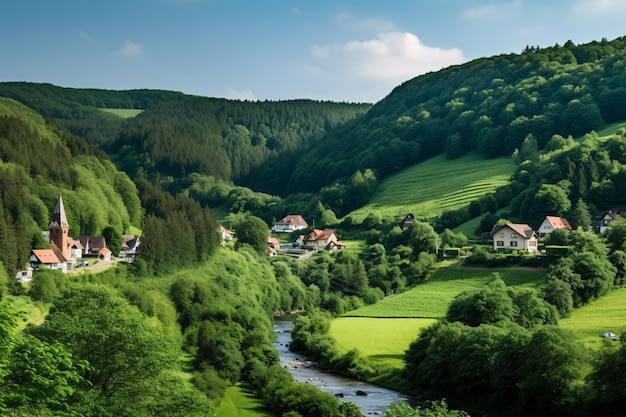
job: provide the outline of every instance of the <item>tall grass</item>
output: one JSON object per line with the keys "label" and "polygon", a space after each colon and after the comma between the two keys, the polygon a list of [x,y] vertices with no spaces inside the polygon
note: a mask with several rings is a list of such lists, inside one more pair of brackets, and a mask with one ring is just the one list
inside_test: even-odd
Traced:
{"label": "tall grass", "polygon": [[402,171],[383,180],[367,205],[351,213],[354,220],[361,221],[370,213],[376,211],[384,217],[395,217],[402,218],[409,210],[419,219],[432,219],[446,210],[458,209],[487,194],[492,193],[499,187],[508,184],[516,166],[511,158],[483,159],[476,156],[467,156],[450,161],[441,155]]}

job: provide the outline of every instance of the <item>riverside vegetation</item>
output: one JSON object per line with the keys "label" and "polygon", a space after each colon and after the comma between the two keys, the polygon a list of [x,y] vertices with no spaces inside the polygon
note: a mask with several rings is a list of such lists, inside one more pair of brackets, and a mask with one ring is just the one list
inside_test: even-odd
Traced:
{"label": "riverside vegetation", "polygon": [[[626,225],[620,218],[601,236],[591,232],[593,212],[626,205],[626,137],[625,38],[579,45],[571,43],[482,59],[409,80],[376,105],[298,100],[286,102],[244,102],[188,96],[175,92],[139,90],[121,92],[62,88],[47,84],[0,83],[0,201],[4,222],[0,222],[1,293],[0,406],[5,415],[159,416],[212,415],[230,387],[246,387],[270,413],[280,416],[361,416],[360,410],[305,384],[295,384],[288,371],[279,367],[272,343],[272,316],[279,311],[308,310],[297,322],[293,346],[328,368],[429,398],[446,398],[453,406],[490,415],[609,415],[624,414],[622,373],[626,349],[621,342],[591,340],[597,328],[588,318],[603,307],[617,312],[626,268]],[[121,245],[121,234],[141,229],[143,250],[135,262],[98,273],[67,276],[53,271],[35,272],[32,283],[22,286],[12,277],[28,263],[30,249],[50,247],[42,235],[60,190],[65,201],[72,234],[104,234],[115,252]],[[362,249],[319,254],[305,261],[264,255],[270,223],[288,213],[300,213],[320,227],[334,227],[343,240],[366,242]],[[476,241],[502,219],[538,225],[546,214],[567,216],[576,229],[571,233],[554,232],[546,243],[560,249],[556,257],[492,254]],[[398,338],[381,347],[358,342],[349,331],[337,331],[349,320],[368,320],[367,326],[380,325],[381,316],[398,321]],[[219,245],[216,214],[239,236],[235,245]],[[397,222],[412,209],[420,220],[404,231]],[[464,266],[437,260],[441,253],[467,256]],[[420,412],[395,404],[387,415],[401,417]],[[460,415],[441,402],[427,412],[436,415]],[[471,183],[451,179],[454,164]]]}

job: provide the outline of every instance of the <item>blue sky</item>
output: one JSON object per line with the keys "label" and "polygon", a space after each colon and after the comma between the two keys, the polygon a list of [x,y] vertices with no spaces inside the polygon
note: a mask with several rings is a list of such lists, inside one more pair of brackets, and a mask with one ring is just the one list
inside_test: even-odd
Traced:
{"label": "blue sky", "polygon": [[0,17],[0,81],[46,82],[66,87],[124,90],[139,88],[164,89],[204,96],[256,100],[310,99],[355,102],[375,102],[385,97],[394,87],[418,75],[482,57],[522,51],[526,45],[546,47],[572,40],[576,44],[625,36],[626,0],[509,0],[502,1],[460,0],[307,0],[4,0]]}

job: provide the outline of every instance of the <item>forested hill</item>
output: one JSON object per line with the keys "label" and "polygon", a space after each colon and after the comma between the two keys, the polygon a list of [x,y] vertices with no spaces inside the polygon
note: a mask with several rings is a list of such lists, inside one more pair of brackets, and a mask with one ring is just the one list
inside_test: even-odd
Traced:
{"label": "forested hill", "polygon": [[11,98],[27,106],[47,118],[53,118],[57,120],[75,134],[84,138],[89,142],[97,144],[115,137],[122,126],[123,119],[112,114],[103,112],[103,108],[146,110],[165,102],[185,100],[188,96],[182,93],[169,91],[140,89],[136,90],[119,91],[96,89],[87,89],[65,88],[45,83],[13,82],[0,83],[0,96]]}
{"label": "forested hill", "polygon": [[171,176],[178,179],[192,172],[228,181],[233,180],[238,182],[264,163],[271,167],[258,181],[248,180],[260,190],[278,194],[285,183],[297,158],[313,143],[335,128],[365,113],[372,105],[312,101],[308,100],[250,102],[198,97],[175,103],[167,103],[144,112],[130,120],[117,139],[104,146],[120,168],[132,175],[140,173],[149,177],[157,172],[162,176]]}
{"label": "forested hill", "polygon": [[131,226],[140,226],[142,211],[136,187],[124,173],[119,172],[103,152],[87,143],[53,122],[46,122],[41,115],[13,100],[0,97],[0,213],[4,214],[0,225],[0,262],[11,275],[29,263],[30,248],[49,248],[40,231],[47,230],[51,213],[61,193],[68,209],[67,214],[73,236],[103,234],[108,228],[118,236],[129,231]]}
{"label": "forested hill", "polygon": [[509,155],[519,148],[528,135],[532,135],[541,150],[554,134],[576,136],[601,128],[604,124],[626,119],[626,36],[612,41],[604,40],[576,46],[571,42],[546,48],[530,47],[520,54],[511,54],[480,59],[415,78],[399,86],[361,118],[331,133],[300,158],[291,177],[287,191],[314,191],[339,179],[348,177],[358,170],[373,169],[379,178],[437,154],[445,153],[451,159],[472,151],[490,157]]}

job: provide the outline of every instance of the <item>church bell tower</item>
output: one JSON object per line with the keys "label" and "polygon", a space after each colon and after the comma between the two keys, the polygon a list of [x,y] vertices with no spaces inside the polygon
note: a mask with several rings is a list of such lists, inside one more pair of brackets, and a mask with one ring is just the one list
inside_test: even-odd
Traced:
{"label": "church bell tower", "polygon": [[50,238],[50,242],[54,244],[59,250],[65,259],[66,260],[71,260],[71,251],[69,235],[69,225],[66,216],[63,201],[60,195],[49,225]]}

